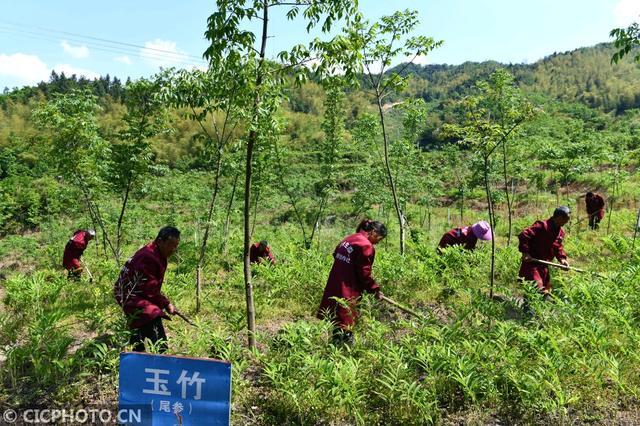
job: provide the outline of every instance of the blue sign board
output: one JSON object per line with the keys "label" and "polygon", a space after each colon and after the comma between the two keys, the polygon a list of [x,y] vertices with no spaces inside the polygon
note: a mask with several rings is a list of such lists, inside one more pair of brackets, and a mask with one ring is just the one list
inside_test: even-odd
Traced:
{"label": "blue sign board", "polygon": [[120,356],[119,399],[119,411],[126,410],[130,411],[124,418],[128,419],[126,424],[148,425],[152,426],[161,425],[230,425],[231,371],[231,363],[216,360],[127,352],[122,352]]}

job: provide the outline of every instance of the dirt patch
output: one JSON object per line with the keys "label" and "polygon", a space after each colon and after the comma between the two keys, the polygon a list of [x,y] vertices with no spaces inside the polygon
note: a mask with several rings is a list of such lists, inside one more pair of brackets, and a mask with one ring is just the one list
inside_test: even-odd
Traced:
{"label": "dirt patch", "polygon": [[[0,262],[0,270],[7,271],[22,273],[29,273],[35,271],[35,265],[31,264],[24,263],[16,254],[11,254],[4,257]],[[6,274],[1,274],[0,281],[6,280]]]}
{"label": "dirt patch", "polygon": [[70,331],[71,336],[74,340],[68,347],[67,351],[69,355],[73,355],[84,345],[86,341],[92,340],[96,340],[98,335],[95,331],[91,331],[80,328],[83,326],[80,324],[74,328]]}
{"label": "dirt patch", "polygon": [[614,424],[624,426],[640,425],[640,411],[637,409],[634,410],[620,411],[616,413],[616,418],[608,424]]}

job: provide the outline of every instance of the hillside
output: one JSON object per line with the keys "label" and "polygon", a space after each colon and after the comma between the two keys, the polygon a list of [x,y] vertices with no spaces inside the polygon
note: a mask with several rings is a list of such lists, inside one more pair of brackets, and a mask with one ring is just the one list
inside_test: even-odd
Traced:
{"label": "hillside", "polygon": [[472,63],[468,62],[461,65],[414,65],[407,67],[405,73],[418,77],[407,93],[431,101],[435,100],[442,101],[465,94],[475,83],[478,79],[485,79],[498,67],[506,68],[514,75],[519,85],[526,91],[543,94],[553,99],[565,102],[580,102],[592,108],[619,113],[628,109],[640,107],[640,66],[629,56],[616,65],[611,65],[611,57],[616,51],[610,43],[604,43],[596,46],[580,48],[569,52],[555,53],[532,64],[502,64],[495,62]]}
{"label": "hillside", "polygon": [[[162,292],[195,326],[174,317],[164,321],[169,340],[169,355],[222,359],[232,362],[232,424],[255,425],[296,424],[330,425],[427,424],[640,424],[640,291],[640,248],[637,224],[640,153],[640,111],[638,107],[638,66],[629,62],[612,68],[608,45],[550,56],[535,64],[501,66],[496,63],[412,67],[406,90],[376,103],[367,87],[353,87],[334,77],[297,84],[289,73],[262,88],[244,73],[258,72],[254,62],[210,72],[169,72],[134,82],[105,77],[90,81],[55,74],[49,82],[0,95],[0,406],[23,410],[33,407],[115,406],[118,397],[119,353],[129,349],[130,328],[112,292],[123,263],[168,224],[181,230],[178,251],[169,259]],[[350,346],[331,343],[335,325],[316,316],[338,244],[366,217],[384,222],[389,234],[366,233],[372,249],[358,259],[357,279],[370,270],[385,295],[419,313],[414,317],[366,293],[357,301],[359,314]],[[548,218],[559,204],[572,208],[572,219],[549,241],[564,245],[570,264],[586,272],[550,269],[553,288],[549,296],[518,280],[521,261],[518,234],[535,221]],[[496,236],[470,252],[458,246],[435,251],[444,232],[482,220],[490,222]],[[69,279],[61,264],[63,250],[74,230],[96,228],[97,234],[83,254],[84,269],[79,280]],[[600,192],[606,199],[606,215],[597,229],[589,229],[583,201],[586,191]],[[248,266],[248,243],[268,239],[278,262]],[[256,333],[246,333],[251,311],[255,315]],[[279,64],[259,62],[275,74]],[[249,293],[256,310],[247,309]]]}

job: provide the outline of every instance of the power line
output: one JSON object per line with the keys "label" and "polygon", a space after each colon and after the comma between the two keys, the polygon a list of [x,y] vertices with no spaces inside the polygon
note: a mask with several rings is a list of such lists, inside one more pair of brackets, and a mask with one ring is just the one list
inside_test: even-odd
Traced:
{"label": "power line", "polygon": [[46,33],[60,34],[71,37],[79,38],[83,41],[86,39],[105,43],[130,47],[140,49],[150,50],[161,54],[176,55],[188,57],[202,62],[203,58],[198,56],[161,49],[148,47],[132,43],[118,41],[75,33],[36,26],[32,26],[25,24],[10,22],[11,21],[0,20],[1,24],[17,27],[18,29],[27,28],[31,28]]}
{"label": "power line", "polygon": [[[195,66],[200,65],[206,65],[206,62],[202,62],[198,64],[182,59],[175,57],[169,57],[156,54],[145,54],[140,57],[161,61],[169,61],[174,62],[177,64],[182,64]],[[0,33],[17,35],[28,38],[38,40],[43,40],[51,42],[56,42],[59,40],[55,40],[39,35],[31,34],[23,32],[19,33],[0,27]],[[92,44],[87,46],[94,50],[120,54],[138,54],[138,52],[115,48],[107,47]]]}
{"label": "power line", "polygon": [[[196,56],[183,53],[143,46],[131,43],[123,42],[62,31],[30,26],[8,22],[0,19],[0,31],[7,33],[54,42],[62,42],[67,40],[78,43],[84,43],[93,49],[115,53],[138,55],[144,58],[159,60],[164,60],[192,65],[194,61],[201,65],[205,65],[207,62]],[[62,39],[58,34],[65,34],[66,38]],[[25,29],[20,27],[31,28],[36,29]]]}

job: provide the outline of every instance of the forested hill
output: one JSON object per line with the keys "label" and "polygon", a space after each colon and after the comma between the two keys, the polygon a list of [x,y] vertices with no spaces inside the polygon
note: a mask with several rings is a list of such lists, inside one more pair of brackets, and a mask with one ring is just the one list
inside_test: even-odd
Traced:
{"label": "forested hill", "polygon": [[480,79],[485,79],[498,67],[506,68],[515,76],[521,87],[527,91],[544,93],[552,98],[567,102],[581,102],[591,107],[609,111],[621,112],[628,109],[640,107],[640,64],[634,63],[630,55],[613,66],[610,62],[615,50],[608,42],[591,47],[580,48],[569,52],[555,53],[532,64],[503,64],[493,61],[478,63],[469,62],[459,65],[413,65],[406,67],[404,73],[414,74],[417,78],[406,93],[411,96],[419,96],[428,101],[441,100],[462,95]]}
{"label": "forested hill", "polygon": [[[620,113],[628,109],[640,108],[640,64],[634,63],[631,54],[613,66],[610,62],[615,50],[611,44],[603,43],[592,47],[586,47],[567,52],[553,54],[532,64],[504,64],[494,61],[488,61],[480,63],[468,62],[458,65],[435,64],[422,66],[413,64],[405,68],[403,74],[412,74],[417,76],[403,96],[421,97],[430,102],[455,98],[465,94],[480,79],[485,79],[498,67],[507,68],[516,78],[521,87],[527,91],[542,93],[554,99],[566,102],[581,102],[590,107]],[[0,95],[0,106],[6,103],[8,98],[24,102],[29,99],[43,95],[48,98],[51,93],[64,92],[77,87],[90,87],[98,97],[107,95],[116,100],[121,98],[123,85],[119,79],[106,76],[92,81],[72,76],[59,75],[53,72],[49,82],[43,82],[34,87],[27,87],[11,90],[5,88],[4,95]]]}

